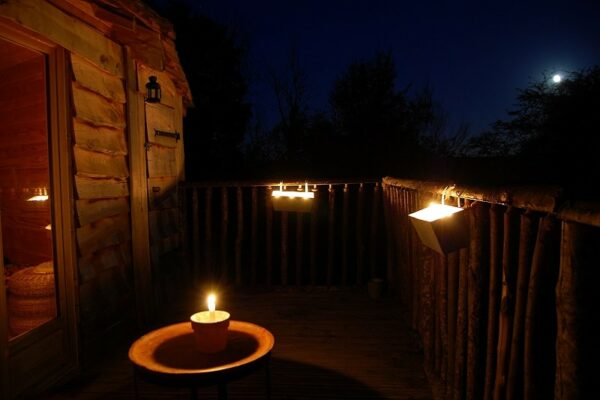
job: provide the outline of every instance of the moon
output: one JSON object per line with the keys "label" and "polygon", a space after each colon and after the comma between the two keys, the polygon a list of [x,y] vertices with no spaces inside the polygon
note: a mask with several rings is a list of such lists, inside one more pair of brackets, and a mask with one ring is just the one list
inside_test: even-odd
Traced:
{"label": "moon", "polygon": [[552,81],[555,83],[560,83],[562,80],[562,76],[559,74],[555,74],[554,76],[553,74]]}

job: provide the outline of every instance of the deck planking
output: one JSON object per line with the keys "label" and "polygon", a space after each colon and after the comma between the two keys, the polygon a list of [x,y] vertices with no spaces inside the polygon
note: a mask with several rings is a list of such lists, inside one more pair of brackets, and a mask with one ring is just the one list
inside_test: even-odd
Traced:
{"label": "deck planking", "polygon": [[[388,298],[372,300],[364,289],[288,288],[277,288],[266,291],[242,291],[231,288],[220,293],[217,308],[229,311],[233,319],[253,322],[268,328],[276,336],[271,365],[273,399],[402,399],[422,400],[433,398],[422,367],[422,355],[414,335],[408,328],[396,299]],[[86,368],[79,378],[49,393],[46,398],[54,400],[65,399],[130,399],[134,397],[133,372],[127,357],[128,344],[108,352],[106,358],[95,365]],[[203,300],[206,292],[199,288],[184,291],[178,290],[165,293],[159,326],[187,320],[191,314],[204,308]],[[248,377],[228,385],[229,399],[261,399],[265,397],[264,374],[260,371]],[[190,394],[187,389],[163,387],[139,381],[140,399],[188,399]],[[199,388],[199,399],[217,399],[216,387]]]}

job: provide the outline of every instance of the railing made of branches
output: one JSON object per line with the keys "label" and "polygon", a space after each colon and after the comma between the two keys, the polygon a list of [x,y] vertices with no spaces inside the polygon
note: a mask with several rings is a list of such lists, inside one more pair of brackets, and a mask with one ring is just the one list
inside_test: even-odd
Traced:
{"label": "railing made of branches", "polygon": [[596,204],[581,204],[565,201],[559,190],[553,188],[493,190],[468,187],[454,188],[446,193],[450,198],[462,197],[469,216],[470,243],[468,247],[444,256],[423,247],[409,221],[407,214],[423,207],[433,199],[438,200],[446,185],[384,178],[383,186],[388,245],[388,276],[397,283],[401,297],[409,313],[410,324],[420,333],[424,351],[424,365],[438,399],[500,400],[507,399],[572,399],[599,398],[597,379],[599,345],[594,333],[599,319],[596,308],[600,301],[600,292],[597,288],[600,262],[600,207]]}
{"label": "railing made of branches", "polygon": [[[184,226],[184,244],[195,278],[247,286],[262,285],[359,285],[372,277],[381,277],[386,264],[385,237],[381,204],[381,183],[372,181],[331,182],[325,181],[309,182],[309,188],[316,191],[315,206],[310,213],[273,211],[271,191],[278,188],[279,183],[219,182],[186,183],[180,188]],[[305,182],[295,183],[286,182],[292,190]]]}

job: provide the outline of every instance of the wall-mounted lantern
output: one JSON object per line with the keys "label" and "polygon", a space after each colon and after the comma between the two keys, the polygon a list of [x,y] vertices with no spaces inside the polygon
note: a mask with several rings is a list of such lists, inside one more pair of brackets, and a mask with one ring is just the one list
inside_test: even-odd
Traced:
{"label": "wall-mounted lantern", "polygon": [[160,103],[161,99],[161,89],[160,85],[157,81],[157,76],[149,76],[149,81],[145,84],[146,90],[146,102],[151,103]]}
{"label": "wall-mounted lantern", "polygon": [[311,211],[314,203],[315,193],[308,190],[308,182],[303,185],[299,185],[297,190],[287,190],[282,181],[279,186],[279,190],[272,190],[272,201],[274,210],[278,211],[307,212]]}
{"label": "wall-mounted lantern", "polygon": [[468,228],[467,219],[463,208],[445,205],[442,199],[442,204],[431,203],[428,207],[408,215],[422,243],[426,246],[441,254],[445,254],[468,246]]}

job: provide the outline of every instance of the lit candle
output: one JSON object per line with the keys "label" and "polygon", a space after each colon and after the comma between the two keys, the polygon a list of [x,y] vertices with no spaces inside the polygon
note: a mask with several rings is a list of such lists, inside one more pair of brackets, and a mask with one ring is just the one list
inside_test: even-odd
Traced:
{"label": "lit candle", "polygon": [[227,332],[229,324],[230,315],[227,311],[216,310],[216,295],[210,294],[207,298],[208,311],[202,311],[194,314],[190,317],[192,328],[195,334],[198,347],[202,352],[208,353],[212,353],[220,351],[226,347],[227,341]]}

